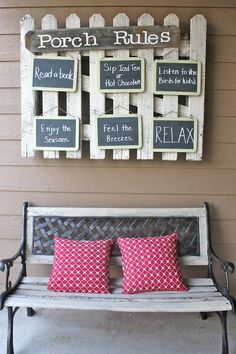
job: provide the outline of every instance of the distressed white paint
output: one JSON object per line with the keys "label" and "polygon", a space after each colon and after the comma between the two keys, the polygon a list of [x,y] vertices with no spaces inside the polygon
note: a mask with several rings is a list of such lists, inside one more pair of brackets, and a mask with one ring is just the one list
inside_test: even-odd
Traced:
{"label": "distressed white paint", "polygon": [[34,144],[33,133],[33,118],[36,114],[37,99],[37,93],[31,89],[32,81],[31,71],[33,56],[25,47],[25,34],[29,31],[35,30],[35,22],[34,18],[29,15],[25,15],[21,20],[21,46],[20,44],[21,52],[21,157],[30,157],[35,156]]}
{"label": "distressed white paint", "polygon": [[[166,116],[167,119],[172,118],[177,118],[178,116],[178,96],[170,95],[164,95],[163,98],[163,119]],[[164,48],[163,53],[163,59],[166,60],[178,60],[179,56],[179,48]],[[179,18],[174,14],[169,14],[164,20],[164,24],[165,26],[172,25],[179,27]],[[163,152],[162,155],[162,160],[177,160],[177,156],[178,156],[176,152]]]}
{"label": "distressed white paint", "polygon": [[[96,139],[95,122],[97,116],[105,113],[105,94],[99,92],[98,87],[98,69],[97,67],[99,59],[103,58],[105,55],[105,50],[91,50],[89,58],[90,68],[90,77],[93,80],[92,85],[90,83],[90,123],[92,127],[91,132],[92,132],[91,136],[90,145],[90,159],[105,159],[105,150],[99,149],[96,146]],[[89,27],[105,27],[105,21],[103,17],[99,14],[95,14],[90,18],[89,23]]]}
{"label": "distressed white paint", "polygon": [[[205,292],[207,287],[208,291],[217,291],[211,278],[186,278],[185,280],[184,278],[184,282],[188,287],[189,285],[189,290],[187,291],[194,292],[197,288],[197,292]],[[31,277],[24,277],[20,286],[18,287],[21,289],[34,289],[35,285],[37,285],[40,289],[44,289],[48,282],[48,277],[35,277],[29,276]],[[122,286],[122,283],[123,279],[121,278],[111,278],[111,285],[116,285],[117,287]],[[180,293],[172,292],[167,292],[169,291],[162,293],[158,292],[154,292],[159,294],[159,296],[163,296],[167,293],[171,293],[172,296],[175,296]]]}
{"label": "distressed white paint", "polygon": [[231,310],[232,307],[228,300],[221,295],[213,285],[207,283],[208,279],[201,279],[198,283],[194,278],[186,281],[189,286],[189,291],[185,292],[158,292],[123,295],[121,287],[114,289],[111,294],[103,294],[59,293],[51,292],[46,289],[48,278],[43,277],[31,278],[23,278],[22,284],[16,292],[7,299],[6,306],[19,306],[32,307],[68,309],[121,311],[138,312],[190,312],[213,311]]}
{"label": "distressed white paint", "polygon": [[96,217],[143,217],[182,217],[205,217],[205,208],[88,208],[52,207],[28,207],[28,216],[38,216],[42,215],[53,216],[77,217],[81,216]]}
{"label": "distressed white paint", "polygon": [[[137,53],[139,57],[144,58],[145,62],[145,90],[141,93],[137,93],[136,100],[138,114],[140,114],[142,118],[143,132],[143,144],[142,148],[137,150],[137,159],[142,159],[146,160],[153,159],[153,153],[151,143],[150,144],[151,139],[152,129],[151,124],[151,120],[153,116],[154,106],[153,108],[154,103],[153,84],[153,71],[154,49],[152,48],[148,49],[138,49]],[[143,14],[138,20],[138,26],[150,26],[154,25],[154,18],[148,14]]]}
{"label": "distressed white paint", "polygon": [[[129,98],[130,94],[128,93],[117,93],[113,95],[113,114],[129,114]],[[121,13],[116,16],[113,20],[113,27],[118,27],[129,26],[129,19],[127,15]],[[129,158],[129,150],[127,149],[114,149],[113,152],[113,159],[116,160],[128,160]],[[122,58],[128,58],[129,56],[129,51],[128,49],[125,49],[121,50],[115,50],[113,56],[113,57],[117,59]]]}
{"label": "distressed white paint", "polygon": [[202,65],[201,86],[201,94],[198,96],[190,96],[188,106],[188,116],[198,119],[198,150],[194,153],[186,153],[186,159],[189,160],[202,161],[203,145],[204,114],[205,90],[205,78],[206,56],[206,39],[207,21],[203,15],[196,15],[191,19],[190,24],[190,59],[193,60],[200,61]]}
{"label": "distressed white paint", "polygon": [[[180,257],[179,260],[180,265],[185,266],[203,266],[208,265],[208,257],[206,256],[186,256],[184,257]],[[52,264],[53,262],[53,256],[38,255],[34,255],[30,254],[30,250],[32,246],[31,247],[27,252],[27,256],[26,261],[27,263],[36,264]],[[121,266],[122,262],[120,257],[112,257],[111,260],[111,265],[120,266]],[[28,244],[32,244],[29,240]]]}
{"label": "distressed white paint", "polygon": [[[77,76],[77,90],[74,92],[67,92],[66,96],[67,98],[67,114],[75,117],[79,117],[81,123],[82,113],[82,84],[81,79],[82,81],[81,66],[81,56],[79,52],[73,52],[66,52],[66,54],[76,60],[78,65]],[[82,155],[82,128],[80,124],[79,151],[66,151],[66,158],[72,158],[81,159]],[[72,14],[67,17],[66,22],[66,28],[80,28],[80,18],[76,14]]]}
{"label": "distressed white paint", "polygon": [[[59,102],[58,97],[58,92],[46,91],[42,91],[42,95],[43,115],[50,116],[57,116],[59,112],[58,111]],[[50,14],[43,17],[42,22],[42,29],[56,29],[57,27],[57,20],[55,16]],[[43,154],[44,158],[52,159],[57,158],[59,158],[59,151],[43,151]],[[48,56],[53,57],[53,56],[57,57],[57,53],[45,53],[44,56],[46,57]]]}

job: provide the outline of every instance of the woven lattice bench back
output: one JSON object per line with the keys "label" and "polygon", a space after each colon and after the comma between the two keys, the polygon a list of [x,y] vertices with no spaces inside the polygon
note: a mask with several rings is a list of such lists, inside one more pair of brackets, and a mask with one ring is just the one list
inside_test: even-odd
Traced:
{"label": "woven lattice bench back", "polygon": [[[173,218],[165,217],[114,217],[47,217],[43,216],[41,217],[34,217],[33,228],[33,243],[32,254],[43,255],[53,255],[54,249],[54,244],[53,237],[57,236],[69,239],[78,240],[94,240],[112,238],[116,240],[119,237],[141,237],[165,235],[170,233],[177,232],[180,238],[179,247],[179,256],[200,256],[200,250],[198,218],[194,217]],[[113,255],[120,255],[117,243],[115,241]]]}

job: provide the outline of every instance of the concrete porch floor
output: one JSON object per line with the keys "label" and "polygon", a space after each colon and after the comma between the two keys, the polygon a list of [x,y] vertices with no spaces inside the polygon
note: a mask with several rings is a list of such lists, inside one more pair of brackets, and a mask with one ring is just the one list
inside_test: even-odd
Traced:
{"label": "concrete porch floor", "polygon": [[[20,309],[17,313],[15,319],[15,331],[14,336],[15,354],[114,354],[207,354],[221,354],[221,333],[220,320],[216,314],[212,314],[207,321],[202,321],[199,314],[149,314],[135,313],[137,314],[104,312],[51,310],[39,309],[34,317],[27,317],[25,309]],[[236,316],[229,314],[228,319],[228,329],[230,354],[236,354]],[[0,354],[6,354],[7,314],[5,309],[0,312]]]}

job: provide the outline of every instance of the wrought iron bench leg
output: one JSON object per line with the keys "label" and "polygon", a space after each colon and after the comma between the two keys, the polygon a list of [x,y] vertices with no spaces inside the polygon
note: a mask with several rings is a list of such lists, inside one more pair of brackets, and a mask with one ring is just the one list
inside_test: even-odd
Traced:
{"label": "wrought iron bench leg", "polygon": [[27,316],[30,317],[34,316],[35,312],[33,308],[29,307],[31,308],[27,308]]}
{"label": "wrought iron bench leg", "polygon": [[200,315],[202,320],[207,320],[209,315],[208,314],[207,312],[201,312]]}
{"label": "wrought iron bench leg", "polygon": [[222,354],[229,354],[228,343],[227,325],[227,311],[226,311],[217,312],[217,313],[221,321],[222,331]]}
{"label": "wrought iron bench leg", "polygon": [[14,354],[13,343],[13,326],[14,316],[14,312],[12,307],[9,307],[7,308],[8,312],[8,329],[7,346],[7,354]]}
{"label": "wrought iron bench leg", "polygon": [[13,339],[13,333],[14,317],[16,313],[19,308],[20,307],[15,307],[13,310],[13,307],[7,307],[8,313],[8,329],[7,346],[7,354],[14,354]]}

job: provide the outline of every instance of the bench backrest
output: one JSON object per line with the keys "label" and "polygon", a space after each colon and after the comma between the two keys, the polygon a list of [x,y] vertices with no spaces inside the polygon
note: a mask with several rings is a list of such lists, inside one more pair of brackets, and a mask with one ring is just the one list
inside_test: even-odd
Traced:
{"label": "bench backrest", "polygon": [[[93,240],[109,238],[126,237],[138,237],[157,236],[164,235],[175,232],[179,235],[180,240],[179,245],[179,259],[182,265],[208,265],[208,259],[207,253],[208,249],[208,221],[206,205],[200,208],[73,208],[31,207],[26,204],[24,210],[24,235],[26,247],[26,263],[32,263],[51,264],[53,260],[54,244],[53,239],[54,235],[68,239]],[[116,242],[111,260],[113,264],[121,264],[119,248]]]}

